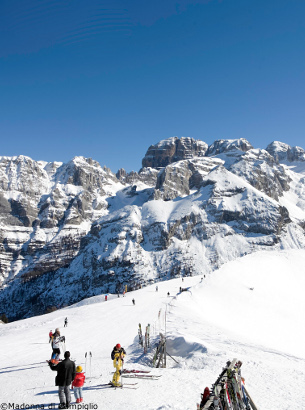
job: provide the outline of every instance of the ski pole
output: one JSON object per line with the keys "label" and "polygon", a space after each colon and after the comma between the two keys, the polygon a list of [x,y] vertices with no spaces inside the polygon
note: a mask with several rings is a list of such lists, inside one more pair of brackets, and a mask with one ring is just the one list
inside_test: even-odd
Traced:
{"label": "ski pole", "polygon": [[91,377],[91,363],[92,353],[90,350],[90,379]]}

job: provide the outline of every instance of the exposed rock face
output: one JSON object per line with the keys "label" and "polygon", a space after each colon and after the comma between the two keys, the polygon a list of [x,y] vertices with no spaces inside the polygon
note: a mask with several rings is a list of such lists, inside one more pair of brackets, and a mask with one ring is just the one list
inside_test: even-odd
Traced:
{"label": "exposed rock face", "polygon": [[158,170],[157,170],[153,168],[142,168],[139,172],[132,171],[128,173],[122,168],[117,172],[116,177],[117,177],[119,181],[125,184],[135,184],[138,182],[142,182],[147,185],[152,187],[155,186],[157,179],[158,174]]}
{"label": "exposed rock face", "polygon": [[305,150],[300,147],[291,147],[287,144],[277,141],[273,142],[267,146],[266,151],[267,151],[279,162],[283,161],[294,162],[300,161],[301,162],[305,162]]}
{"label": "exposed rock face", "polygon": [[158,175],[156,187],[155,199],[159,199],[161,198],[165,200],[175,199],[178,196],[182,196],[189,195],[189,180],[192,174],[188,167],[188,163],[186,161],[183,161],[170,165],[169,165],[162,170]]}
{"label": "exposed rock face", "polygon": [[98,217],[106,211],[108,205],[104,198],[111,192],[110,188],[118,179],[109,171],[103,170],[97,162],[92,160],[78,157],[66,164],[37,162],[23,156],[9,158],[1,156],[0,163],[0,172],[2,183],[2,191],[0,195],[1,225],[0,240],[1,263],[0,268],[0,284],[4,285],[22,270],[24,277],[28,278],[42,274],[47,271],[52,271],[68,264],[75,256],[79,250],[81,237],[85,235],[90,227],[81,227],[84,222],[90,222],[93,216]]}
{"label": "exposed rock face", "polygon": [[226,153],[233,150],[238,150],[246,152],[247,151],[253,148],[251,144],[245,139],[241,138],[242,139],[226,140],[217,140],[212,144],[209,146],[206,152],[206,156],[208,156],[217,155],[222,153]]}
{"label": "exposed rock face", "polygon": [[305,248],[305,201],[304,176],[297,166],[284,165],[291,160],[302,163],[302,149],[293,150],[276,143],[270,144],[268,150],[255,149],[245,140],[217,140],[207,149],[206,143],[186,138],[172,138],[150,147],[143,162],[151,165],[136,172],[127,173],[122,168],[115,176],[108,168],[103,168],[94,160],[77,157],[65,164],[37,162],[25,157],[0,157],[0,312],[6,313],[10,320],[43,313],[50,307],[61,307],[100,293],[121,291],[126,283],[130,288],[175,276],[209,273],[227,261],[261,249]]}
{"label": "exposed rock face", "polygon": [[161,168],[178,161],[195,157],[200,157],[204,156],[207,149],[208,145],[202,141],[191,138],[183,138],[174,137],[161,141],[158,144],[150,146],[145,156],[142,161],[142,166],[144,167]]}
{"label": "exposed rock face", "polygon": [[209,173],[215,167],[223,163],[220,159],[208,158],[197,158],[196,159],[180,161],[167,166],[159,172],[156,184],[156,187],[154,195],[154,199],[158,199],[169,200],[174,199],[179,196],[183,197],[190,194],[190,189],[199,189],[202,185],[203,177]]}
{"label": "exposed rock face", "polygon": [[273,157],[265,150],[251,149],[241,156],[238,161],[237,161],[229,167],[229,170],[235,174],[243,177],[253,186],[262,192],[266,193],[269,196],[277,200],[282,196],[284,191],[288,191],[290,187],[289,184],[291,181],[290,177],[286,174],[284,167],[276,163]]}

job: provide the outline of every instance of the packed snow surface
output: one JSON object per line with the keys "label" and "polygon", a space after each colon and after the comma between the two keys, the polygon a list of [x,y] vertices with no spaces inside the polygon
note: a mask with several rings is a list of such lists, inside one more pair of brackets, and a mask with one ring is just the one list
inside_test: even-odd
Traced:
{"label": "packed snow surface", "polygon": [[[66,339],[66,345],[77,365],[83,365],[87,378],[83,392],[85,404],[101,409],[126,410],[142,409],[161,410],[169,409],[194,410],[205,387],[211,386],[227,361],[236,358],[243,362],[241,370],[248,389],[259,410],[303,410],[305,401],[304,381],[305,377],[305,250],[258,252],[226,264],[212,275],[181,278],[159,283],[145,288],[127,293],[125,297],[110,294],[106,302],[103,295],[90,298],[70,307],[45,315],[24,320],[1,326],[0,343],[2,353],[1,362],[1,403],[14,403],[20,405],[32,405],[43,408],[58,403],[57,388],[54,381],[56,373],[51,371],[45,361],[50,358],[51,350],[48,340],[48,332],[59,326]],[[111,381],[113,369],[110,357],[111,350],[116,343],[120,343],[127,351],[125,369],[151,370],[151,374],[163,375],[157,380],[138,379],[138,389],[102,389],[101,384]],[[156,369],[150,367],[159,331],[166,332],[168,352],[178,363],[167,356],[167,369]],[[150,322],[152,347],[146,356],[138,345],[138,323],[144,328]],[[92,359],[85,362],[85,353],[92,351]],[[69,318],[68,328],[63,327],[65,317]],[[180,293],[180,287],[188,290]],[[122,379],[130,383],[132,379]]]}

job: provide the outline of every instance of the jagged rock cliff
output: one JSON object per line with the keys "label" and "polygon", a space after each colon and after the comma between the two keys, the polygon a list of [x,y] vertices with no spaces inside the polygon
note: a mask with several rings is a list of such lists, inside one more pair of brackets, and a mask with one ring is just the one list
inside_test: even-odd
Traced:
{"label": "jagged rock cliff", "polygon": [[204,156],[207,149],[208,145],[202,141],[191,138],[187,138],[183,137],[179,139],[178,137],[173,137],[168,139],[160,141],[158,144],[150,146],[145,156],[142,161],[142,166],[144,167],[161,168],[178,161],[195,157],[200,157]]}
{"label": "jagged rock cliff", "polygon": [[254,149],[247,140],[219,140],[208,146],[202,141],[174,137],[151,146],[143,159],[143,168],[138,172],[127,173],[122,168],[115,176],[108,168],[103,168],[94,160],[77,157],[66,164],[38,162],[26,157],[0,157],[0,313],[6,313],[10,320],[42,313],[51,308],[68,305],[86,297],[106,292],[118,292],[127,284],[131,288],[175,276],[209,273],[225,262],[260,249],[305,248],[304,228],[305,224],[305,159],[304,150],[276,142],[263,149]]}

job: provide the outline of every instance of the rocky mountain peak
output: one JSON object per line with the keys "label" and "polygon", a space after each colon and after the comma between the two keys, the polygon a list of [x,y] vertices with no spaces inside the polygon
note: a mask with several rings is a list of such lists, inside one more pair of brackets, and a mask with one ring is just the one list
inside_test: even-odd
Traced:
{"label": "rocky mountain peak", "polygon": [[189,159],[195,157],[203,157],[208,147],[206,143],[202,141],[187,137],[181,137],[180,139],[177,137],[173,137],[163,140],[154,145],[151,145],[148,149],[142,161],[142,167],[162,168],[172,163],[185,159]]}
{"label": "rocky mountain peak", "polygon": [[303,148],[296,146],[297,147],[292,147],[285,143],[280,142],[278,141],[274,141],[267,146],[266,151],[267,151],[279,162],[283,161],[294,162],[305,162],[305,152]]}
{"label": "rocky mountain peak", "polygon": [[229,140],[222,139],[214,141],[208,148],[206,152],[206,156],[211,156],[227,152],[234,150],[239,150],[245,152],[253,148],[251,144],[245,139],[243,138],[239,138],[241,139],[227,139]]}
{"label": "rocky mountain peak", "polygon": [[21,156],[9,157],[0,156],[0,189],[4,191],[9,191],[22,192],[26,194],[39,195],[43,192],[48,178],[47,174],[39,164],[39,163],[26,156],[20,155]]}

